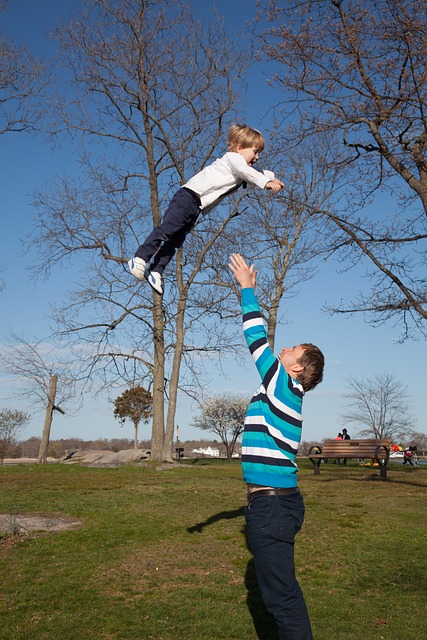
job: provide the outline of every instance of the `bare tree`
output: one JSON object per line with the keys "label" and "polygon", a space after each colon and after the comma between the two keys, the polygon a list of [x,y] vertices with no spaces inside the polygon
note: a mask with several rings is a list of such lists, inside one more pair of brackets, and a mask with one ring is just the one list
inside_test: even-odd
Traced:
{"label": "bare tree", "polygon": [[413,429],[413,419],[410,412],[408,398],[408,388],[396,380],[390,373],[377,374],[370,378],[364,379],[351,378],[347,381],[351,390],[346,396],[348,400],[348,410],[341,415],[345,423],[354,427],[361,436],[377,438],[389,438],[395,442],[408,435]]}
{"label": "bare tree", "polygon": [[114,416],[118,419],[123,427],[126,419],[130,419],[134,426],[134,448],[138,449],[138,428],[141,421],[147,422],[152,415],[152,394],[141,386],[137,386],[130,389],[125,390],[121,396],[117,397],[114,403]]}
{"label": "bare tree", "polygon": [[[33,130],[40,115],[40,106],[38,99],[47,81],[47,73],[43,64],[34,58],[26,46],[19,47],[16,43],[7,40],[0,32],[0,135],[9,132],[19,132]],[[5,9],[6,3],[2,2],[0,6],[0,12]]]}
{"label": "bare tree", "polygon": [[[41,61],[35,59],[26,46],[19,46],[0,33],[0,134],[34,131],[42,113],[41,103],[41,97],[49,79],[46,67]],[[5,10],[7,3],[5,0],[0,2],[0,14]],[[6,287],[4,279],[0,275],[0,292]],[[4,272],[4,267],[0,266],[0,273]]]}
{"label": "bare tree", "polygon": [[0,410],[0,462],[2,465],[9,450],[16,442],[16,438],[20,429],[26,424],[27,424],[30,418],[29,414],[18,410],[8,408]]}
{"label": "bare tree", "polygon": [[227,459],[231,459],[234,449],[237,440],[242,433],[244,428],[244,421],[248,404],[248,399],[237,395],[224,394],[207,398],[200,406],[201,413],[194,420],[192,425],[198,428],[212,432],[219,436],[225,448]]}
{"label": "bare tree", "polygon": [[297,150],[289,151],[286,157],[280,161],[280,138],[274,140],[273,157],[283,173],[285,184],[281,197],[267,202],[257,198],[257,202],[253,209],[253,228],[257,230],[248,244],[253,250],[252,256],[260,273],[257,279],[257,286],[261,308],[265,315],[270,346],[274,350],[276,326],[282,317],[281,310],[289,305],[291,300],[296,297],[304,283],[315,275],[319,262],[330,246],[330,240],[324,230],[324,225],[316,213],[320,209],[333,197],[338,177],[336,167],[328,165],[325,161],[327,150],[319,145],[315,150],[303,142]]}
{"label": "bare tree", "polygon": [[143,285],[136,284],[124,267],[143,237],[160,221],[165,203],[179,186],[211,159],[224,136],[224,119],[232,117],[236,89],[245,59],[227,38],[219,20],[199,24],[188,6],[167,0],[98,0],[91,2],[80,16],[56,31],[66,72],[71,75],[69,92],[57,103],[55,131],[66,130],[88,145],[83,161],[86,172],[84,183],[72,184],[65,179],[48,193],[39,193],[34,199],[40,215],[32,242],[40,248],[39,272],[47,274],[59,262],[78,259],[86,271],[76,291],[56,313],[61,334],[89,346],[84,374],[93,385],[143,384],[153,392],[152,458],[171,459],[176,408],[179,388],[194,394],[194,375],[189,375],[188,384],[181,372],[181,366],[195,367],[195,353],[214,353],[232,343],[211,320],[217,304],[222,304],[228,293],[211,282],[210,305],[202,307],[194,284],[201,284],[205,257],[236,211],[204,215],[197,227],[197,240],[191,240],[177,253],[174,273],[171,265],[166,275],[166,292],[162,300]]}
{"label": "bare tree", "polygon": [[[347,264],[356,263],[364,256],[370,266],[372,294],[363,294],[352,304],[334,305],[333,310],[345,313],[364,312],[382,322],[395,318],[403,323],[405,338],[412,330],[424,332],[427,315],[427,291],[425,277],[425,253],[427,201],[427,119],[427,74],[425,60],[427,41],[427,9],[424,0],[379,0],[374,3],[367,0],[309,0],[303,3],[285,2],[260,3],[260,38],[263,54],[284,66],[284,72],[275,73],[274,80],[283,90],[283,112],[301,118],[288,142],[295,145],[303,138],[311,138],[313,146],[326,133],[340,142],[342,153],[340,165],[353,186],[343,192],[339,209],[325,210],[325,224],[331,221],[337,232],[336,245]],[[392,211],[379,217],[372,214],[356,215],[357,209],[370,203],[378,187],[390,189],[394,202]]]}
{"label": "bare tree", "polygon": [[268,149],[268,166],[275,169],[277,177],[284,180],[285,187],[278,197],[265,198],[262,193],[254,191],[241,201],[239,206],[242,216],[231,223],[224,232],[211,257],[211,269],[217,269],[217,278],[232,288],[239,302],[232,321],[236,327],[235,317],[240,314],[240,290],[231,274],[223,272],[222,266],[227,263],[231,252],[237,251],[243,253],[247,260],[254,263],[258,271],[257,284],[260,304],[267,326],[269,344],[274,351],[276,326],[283,317],[283,311],[298,294],[304,283],[315,275],[319,262],[330,248],[330,240],[324,229],[324,224],[317,212],[333,198],[341,172],[324,161],[329,149],[319,146],[314,149],[303,141],[298,149],[290,150],[286,157],[282,156],[282,136],[271,132]]}
{"label": "bare tree", "polygon": [[47,460],[47,454],[54,411],[65,414],[65,410],[60,406],[74,398],[76,380],[70,375],[70,363],[63,362],[58,356],[58,347],[54,347],[41,343],[33,344],[12,333],[11,342],[0,354],[0,362],[4,371],[18,380],[14,396],[24,398],[34,406],[42,408],[46,411],[39,452],[39,462],[45,464]]}
{"label": "bare tree", "polygon": [[32,436],[26,440],[20,442],[21,453],[22,457],[37,458],[40,447],[40,437]]}

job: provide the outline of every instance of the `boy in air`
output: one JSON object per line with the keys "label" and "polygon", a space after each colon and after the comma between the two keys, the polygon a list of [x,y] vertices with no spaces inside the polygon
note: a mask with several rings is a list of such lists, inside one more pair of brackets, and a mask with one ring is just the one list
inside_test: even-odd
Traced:
{"label": "boy in air", "polygon": [[[258,172],[253,167],[265,145],[264,137],[260,132],[245,125],[234,124],[230,127],[227,140],[228,152],[191,178],[173,197],[164,215],[163,222],[153,230],[136,252],[135,257],[128,261],[130,272],[139,280],[145,279],[158,294],[163,295],[162,273],[195,224],[200,213],[211,211],[223,198],[236,190],[241,186],[246,187],[248,182],[256,185],[261,188],[270,189],[276,194],[284,187],[284,183],[275,178],[271,171]],[[152,260],[151,265],[147,264]]]}

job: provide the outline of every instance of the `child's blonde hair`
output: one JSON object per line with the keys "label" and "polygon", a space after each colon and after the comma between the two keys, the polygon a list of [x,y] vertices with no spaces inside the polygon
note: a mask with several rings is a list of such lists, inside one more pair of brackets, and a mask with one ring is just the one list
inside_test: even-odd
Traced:
{"label": "child's blonde hair", "polygon": [[227,142],[229,151],[236,151],[237,147],[247,148],[256,147],[260,153],[264,149],[265,141],[263,135],[257,130],[252,128],[247,125],[234,124],[229,127]]}

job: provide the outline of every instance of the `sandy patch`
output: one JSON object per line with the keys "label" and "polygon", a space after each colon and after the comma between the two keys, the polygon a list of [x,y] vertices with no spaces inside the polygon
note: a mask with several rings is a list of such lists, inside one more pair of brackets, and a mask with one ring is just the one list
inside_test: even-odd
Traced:
{"label": "sandy patch", "polygon": [[82,521],[75,518],[67,517],[59,517],[50,515],[16,514],[0,513],[0,533],[5,534],[14,535],[37,531],[58,531],[73,530],[82,526]]}

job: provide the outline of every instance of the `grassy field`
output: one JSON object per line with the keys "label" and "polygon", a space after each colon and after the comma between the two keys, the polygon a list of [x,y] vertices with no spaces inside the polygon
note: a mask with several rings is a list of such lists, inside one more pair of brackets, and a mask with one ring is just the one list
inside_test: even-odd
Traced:
{"label": "grassy field", "polygon": [[[191,460],[162,468],[152,463],[102,469],[61,465],[0,467],[0,513],[69,516],[83,520],[78,530],[57,533],[49,532],[14,536],[11,531],[0,536],[0,640],[92,640],[96,639],[181,640],[275,640],[274,628],[260,601],[250,553],[246,546],[244,528],[245,494],[239,462]],[[315,477],[310,463],[302,460],[299,480],[306,504],[306,521],[296,543],[296,570],[307,601],[316,640],[418,640],[427,636],[426,615],[426,501],[427,467],[415,469],[390,464],[387,481],[379,481],[377,469],[323,465],[320,476]]]}

